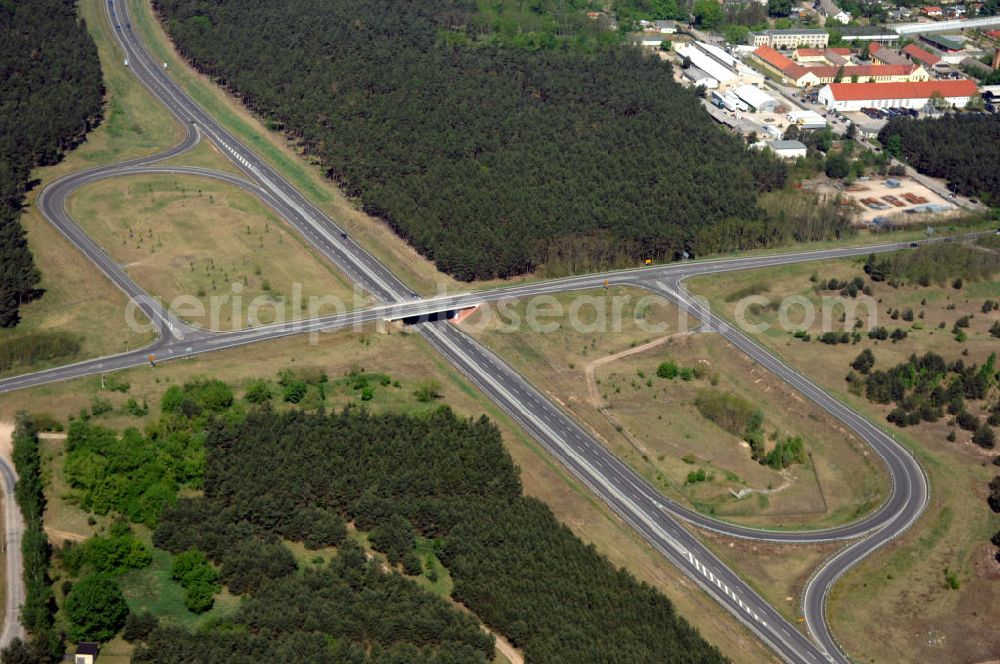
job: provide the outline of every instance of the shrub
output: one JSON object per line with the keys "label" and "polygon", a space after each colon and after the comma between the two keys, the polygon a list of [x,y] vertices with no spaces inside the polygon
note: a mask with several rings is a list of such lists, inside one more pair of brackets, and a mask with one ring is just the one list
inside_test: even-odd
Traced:
{"label": "shrub", "polygon": [[441,390],[441,385],[435,380],[429,379],[419,382],[413,392],[413,393],[418,402],[423,403],[428,403],[433,401],[442,397]]}
{"label": "shrub", "polygon": [[700,469],[696,471],[692,471],[687,474],[686,483],[689,484],[693,484],[706,481],[707,479],[707,475],[704,469]]}
{"label": "shrub", "polygon": [[251,404],[259,405],[268,402],[273,398],[274,394],[269,382],[263,379],[257,379],[252,381],[247,385],[244,398]]}
{"label": "shrub", "polygon": [[128,415],[135,417],[142,417],[148,414],[149,411],[148,406],[144,400],[141,406],[135,398],[129,398],[126,403],[125,410]]}
{"label": "shrub", "polygon": [[956,415],[956,422],[960,428],[972,432],[976,431],[980,426],[979,418],[965,410],[963,410]]}
{"label": "shrub", "polygon": [[991,427],[984,423],[979,426],[975,431],[971,440],[976,444],[985,449],[992,449],[995,445],[995,434]]}
{"label": "shrub", "polygon": [[884,340],[888,339],[889,335],[887,328],[880,326],[878,326],[869,331],[868,336],[869,338],[879,340]]}
{"label": "shrub", "polygon": [[91,407],[91,412],[92,416],[97,417],[107,414],[113,411],[113,406],[110,400],[95,396],[92,400]]}
{"label": "shrub", "polygon": [[305,382],[298,380],[292,380],[285,385],[283,391],[283,397],[284,401],[295,404],[300,403],[308,391],[308,386]]}
{"label": "shrub", "polygon": [[867,374],[874,365],[875,359],[873,352],[869,349],[864,349],[855,359],[852,363],[851,366],[862,374]]}
{"label": "shrub", "polygon": [[721,428],[735,435],[741,435],[748,427],[754,418],[755,409],[752,403],[738,396],[711,389],[702,389],[695,398],[695,404],[701,415],[713,422]]}
{"label": "shrub", "polygon": [[129,610],[124,597],[116,581],[107,574],[93,574],[85,578],[75,585],[65,604],[66,614],[70,621],[69,634],[74,641],[108,641],[124,626]]}
{"label": "shrub", "polygon": [[214,603],[214,596],[221,588],[218,583],[218,574],[203,552],[196,549],[190,549],[177,555],[173,562],[171,570],[171,578],[179,583],[185,590],[185,605],[188,610],[195,613],[202,613],[211,609]]}
{"label": "shrub", "polygon": [[126,619],[122,635],[125,641],[132,643],[146,640],[150,633],[158,627],[158,621],[156,617],[147,610],[140,614],[130,612]]}
{"label": "shrub", "polygon": [[671,380],[675,378],[679,375],[679,367],[674,361],[665,361],[658,366],[656,372],[658,377]]}
{"label": "shrub", "polygon": [[774,448],[769,452],[760,460],[763,464],[775,469],[783,469],[788,467],[793,463],[804,463],[806,459],[806,455],[801,437],[796,436],[787,438],[783,441],[777,442]]}

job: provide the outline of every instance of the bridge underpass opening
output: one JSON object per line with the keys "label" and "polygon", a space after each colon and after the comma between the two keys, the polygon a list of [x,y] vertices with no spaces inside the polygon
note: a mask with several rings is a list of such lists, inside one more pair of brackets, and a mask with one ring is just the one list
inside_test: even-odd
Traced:
{"label": "bridge underpass opening", "polygon": [[430,311],[415,315],[405,316],[390,316],[385,319],[389,322],[397,322],[409,326],[427,322],[448,321],[459,322],[477,309],[478,305],[472,307],[454,308],[443,309],[435,311]]}

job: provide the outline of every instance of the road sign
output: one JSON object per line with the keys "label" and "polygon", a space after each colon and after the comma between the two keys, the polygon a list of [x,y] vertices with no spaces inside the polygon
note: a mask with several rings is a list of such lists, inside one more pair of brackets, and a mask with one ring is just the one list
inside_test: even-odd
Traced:
{"label": "road sign", "polygon": [[148,354],[148,359],[150,366],[155,367],[155,355],[153,354]]}

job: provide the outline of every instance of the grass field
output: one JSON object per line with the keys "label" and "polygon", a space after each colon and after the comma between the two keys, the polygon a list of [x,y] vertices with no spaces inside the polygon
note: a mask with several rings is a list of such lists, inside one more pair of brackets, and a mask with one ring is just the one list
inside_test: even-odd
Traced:
{"label": "grass field", "polygon": [[[273,377],[281,367],[318,366],[326,370],[334,382],[354,371],[383,372],[401,384],[375,388],[370,409],[416,412],[446,403],[459,413],[473,417],[485,413],[499,423],[507,448],[519,467],[526,493],[546,502],[561,521],[615,563],[664,592],[676,605],[678,611],[734,662],[775,662],[769,651],[681,573],[661,557],[576,481],[503,413],[458,375],[419,337],[400,332],[385,335],[372,332],[359,333],[343,332],[322,335],[319,345],[310,345],[304,336],[244,347],[159,365],[156,369],[145,367],[117,373],[115,377],[130,384],[128,395],[102,390],[98,376],[0,396],[0,419],[10,420],[18,410],[46,411],[63,419],[90,405],[95,396],[112,400],[117,410],[96,421],[111,427],[143,426],[143,421],[126,415],[120,407],[129,396],[149,403],[151,413],[158,413],[159,396],[170,384],[181,383],[198,376],[215,376],[238,387],[256,376]],[[86,520],[60,513],[60,501],[52,500],[46,522],[84,530],[81,535],[90,535]],[[414,387],[422,380],[437,381],[442,398],[436,403],[420,403],[413,394]],[[327,408],[360,401],[359,392],[344,388],[330,391]]]}
{"label": "grass field", "polygon": [[[925,514],[909,532],[844,576],[835,587],[828,613],[838,640],[860,661],[885,662],[911,661],[964,662],[990,660],[1000,651],[1000,637],[994,627],[1000,615],[1000,569],[988,538],[1000,528],[1000,520],[986,505],[987,484],[997,469],[989,462],[996,453],[971,444],[968,433],[948,426],[949,418],[900,430],[884,421],[889,408],[851,394],[844,379],[851,362],[863,346],[873,349],[877,368],[887,368],[913,355],[933,350],[949,361],[982,362],[1000,347],[986,331],[1000,316],[979,311],[984,300],[1000,296],[1000,283],[992,279],[965,284],[961,290],[939,285],[890,287],[884,283],[873,284],[880,325],[907,327],[910,335],[899,343],[863,341],[857,345],[829,345],[801,341],[776,328],[754,336],[851,406],[885,428],[917,455],[932,481],[931,501]],[[842,260],[738,273],[691,281],[690,289],[708,298],[714,309],[732,320],[738,301],[734,294],[755,292],[777,303],[785,296],[798,295],[816,302],[811,275],[842,279],[863,274],[857,261]],[[956,342],[950,330],[956,318],[973,313],[966,343]],[[912,322],[892,319],[888,311],[913,307],[918,317]],[[777,316],[773,308],[763,307],[760,318],[773,324]],[[944,570],[956,573],[960,588],[949,589]],[[956,431],[957,442],[944,439],[949,431]]]}
{"label": "grass field", "polygon": [[[614,288],[605,295],[604,290],[557,297],[566,312],[582,297],[610,312],[621,309],[620,323],[611,323],[605,331],[590,330],[581,309],[579,325],[572,325],[570,317],[546,319],[560,324],[558,331],[548,332],[523,324],[515,334],[508,333],[498,316],[483,326],[485,311],[467,319],[474,334],[516,367],[524,376],[575,415],[610,448],[668,496],[708,513],[749,524],[776,527],[815,527],[848,521],[879,504],[887,492],[886,480],[879,465],[870,458],[859,440],[813,405],[714,334],[678,334],[678,311],[669,302],[636,289]],[[803,436],[810,457],[806,464],[794,464],[786,470],[774,470],[753,460],[748,444],[701,415],[694,401],[704,391],[736,395],[762,410],[770,448],[777,437]],[[657,376],[657,367],[666,360],[697,371],[699,378],[670,380]],[[526,320],[528,303],[520,303],[511,310]],[[708,481],[690,481],[689,474],[704,471]],[[649,332],[651,326],[661,323],[671,326],[662,333]]]}
{"label": "grass field", "polygon": [[253,196],[230,184],[187,176],[149,175],[117,178],[90,185],[76,193],[68,203],[69,211],[90,237],[100,244],[146,291],[169,304],[181,296],[193,296],[202,302],[204,312],[216,311],[218,315],[186,316],[192,322],[207,329],[230,330],[246,327],[252,302],[258,302],[259,314],[253,317],[263,323],[310,316],[308,303],[312,297],[335,297],[349,309],[365,305],[365,299],[354,291],[340,273],[308,246],[299,234]]}

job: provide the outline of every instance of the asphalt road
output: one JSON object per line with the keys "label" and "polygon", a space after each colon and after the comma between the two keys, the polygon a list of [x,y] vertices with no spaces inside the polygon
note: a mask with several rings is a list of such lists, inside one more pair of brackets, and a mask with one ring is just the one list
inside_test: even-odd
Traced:
{"label": "asphalt road", "polygon": [[[162,334],[150,347],[0,381],[0,392],[143,365],[152,352],[159,362],[306,332],[339,329],[380,320],[419,317],[493,301],[598,287],[604,282],[643,287],[668,298],[697,316],[749,355],[850,427],[881,457],[892,480],[891,496],[873,513],[850,525],[819,531],[767,531],[722,522],[667,500],[501,359],[449,323],[429,321],[414,326],[427,341],[539,441],[552,454],[659,551],[772,648],[784,660],[793,662],[848,661],[831,635],[824,616],[824,602],[832,584],[845,571],[879,547],[901,534],[924,509],[930,488],[918,463],[892,438],[704,308],[683,289],[682,281],[690,276],[902,249],[906,243],[693,262],[561,279],[490,290],[420,299],[263,161],[228,132],[174,84],[127,25],[127,8],[118,0],[108,6],[108,15],[135,76],[190,129],[182,144],[162,154],[67,176],[45,188],[38,201],[43,214],[142,308]],[[197,331],[162,308],[69,219],[65,206],[66,197],[80,186],[105,178],[138,173],[183,173],[226,180],[260,197],[353,280],[386,305],[309,320],[225,333]],[[856,539],[823,565],[813,576],[805,590],[802,609],[812,639],[800,632],[690,534],[680,520],[735,537],[793,543]],[[243,170],[245,178],[204,169],[161,166],[156,163],[192,147],[200,137],[213,142]]]}
{"label": "asphalt road", "polygon": [[24,638],[25,632],[20,621],[19,610],[25,599],[25,590],[22,573],[23,562],[21,545],[24,529],[24,523],[14,495],[16,476],[9,464],[4,460],[0,460],[0,489],[3,493],[4,517],[4,534],[3,545],[6,558],[5,618],[0,638],[0,648],[4,647],[15,638]]}

